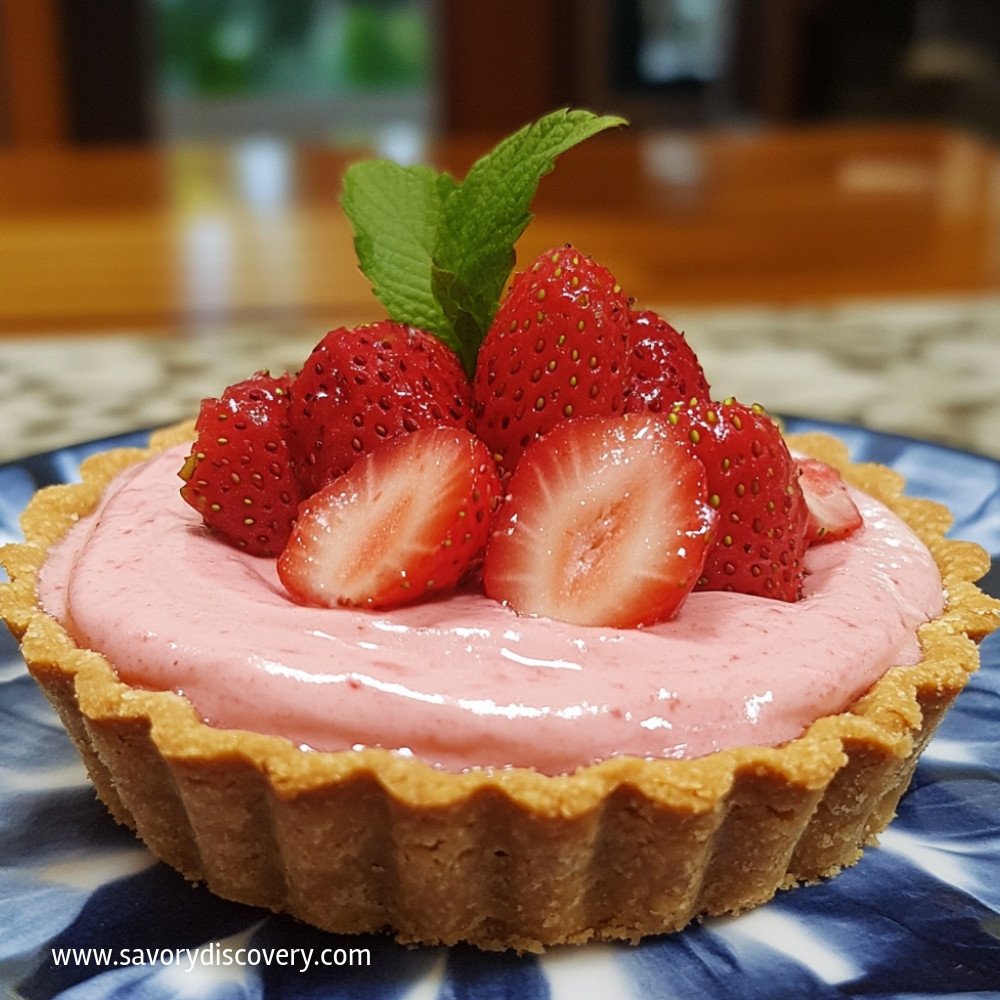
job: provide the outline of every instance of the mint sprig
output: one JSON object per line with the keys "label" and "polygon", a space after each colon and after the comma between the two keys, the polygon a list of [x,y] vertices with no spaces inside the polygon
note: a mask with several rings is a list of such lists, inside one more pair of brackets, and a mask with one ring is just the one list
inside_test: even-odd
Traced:
{"label": "mint sprig", "polygon": [[359,265],[392,319],[430,330],[457,353],[468,372],[473,373],[477,351],[490,325],[515,262],[514,245],[532,218],[530,207],[541,178],[553,168],[556,156],[592,135],[626,121],[616,116],[598,116],[586,110],[565,109],[551,113],[508,137],[473,165],[462,184],[426,166],[403,167],[383,159],[353,164],[345,175],[342,205],[351,222]]}

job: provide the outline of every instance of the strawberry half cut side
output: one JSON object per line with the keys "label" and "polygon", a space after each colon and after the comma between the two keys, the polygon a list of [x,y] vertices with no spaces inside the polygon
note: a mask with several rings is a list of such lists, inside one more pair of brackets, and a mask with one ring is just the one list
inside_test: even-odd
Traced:
{"label": "strawberry half cut side", "polygon": [[798,460],[799,482],[808,511],[806,539],[809,544],[838,540],[848,537],[862,525],[863,519],[849,492],[846,484],[836,469],[824,462],[814,459]]}
{"label": "strawberry half cut side", "polygon": [[227,388],[220,399],[204,399],[196,423],[196,440],[179,474],[185,482],[180,491],[184,500],[202,515],[204,523],[231,544],[257,556],[277,556],[288,539],[300,498],[288,443],[289,375],[276,377],[260,372]]}
{"label": "strawberry half cut side", "polygon": [[699,578],[716,516],[708,504],[705,471],[665,420],[650,413],[566,421],[528,447],[508,484],[508,494],[497,513],[494,531],[488,543],[483,572],[485,592],[520,613],[547,617],[576,624],[625,628],[647,625],[672,617]]}
{"label": "strawberry half cut side", "polygon": [[300,603],[331,607],[340,605],[386,608],[427,598],[457,585],[480,561],[500,487],[492,459],[484,444],[462,428],[431,427],[402,436],[357,460],[349,470],[303,502],[292,536],[277,562],[278,575],[290,594]]}

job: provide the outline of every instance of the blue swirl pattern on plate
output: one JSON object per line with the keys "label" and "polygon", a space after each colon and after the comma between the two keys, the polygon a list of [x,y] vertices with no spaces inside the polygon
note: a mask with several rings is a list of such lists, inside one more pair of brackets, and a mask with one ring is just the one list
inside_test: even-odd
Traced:
{"label": "blue swirl pattern on plate", "polygon": [[[13,639],[0,634],[0,932],[0,989],[33,1000],[56,998],[308,998],[484,1000],[561,997],[666,998],[1000,997],[1000,635],[982,644],[983,663],[924,755],[894,822],[858,865],[826,883],[780,894],[771,903],[735,918],[711,919],[672,936],[648,940],[638,947],[603,945],[554,949],[543,957],[482,954],[471,948],[405,949],[380,936],[335,936],[256,909],[221,900],[153,860],[129,832],[117,827],[96,799],[74,750],[26,671]],[[909,492],[947,503],[957,515],[953,535],[980,542],[1000,564],[1000,463],[929,443],[838,425],[791,419],[789,430],[829,430],[846,440],[855,459],[890,464],[908,477]],[[127,435],[0,466],[0,542],[19,539],[17,516],[37,486],[76,479],[79,462],[90,452],[143,441],[143,435]],[[138,949],[189,949],[207,959],[224,948],[343,950],[369,948],[370,966],[231,966],[135,962]],[[52,948],[113,948],[118,964],[55,964]],[[1000,591],[996,568],[984,584],[994,595]]]}

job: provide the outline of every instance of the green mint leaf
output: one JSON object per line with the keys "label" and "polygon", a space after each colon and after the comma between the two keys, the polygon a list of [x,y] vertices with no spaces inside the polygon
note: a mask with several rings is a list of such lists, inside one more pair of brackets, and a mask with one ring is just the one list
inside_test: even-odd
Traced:
{"label": "green mint leaf", "polygon": [[403,167],[384,159],[353,164],[345,174],[341,203],[354,229],[354,244],[361,270],[372,284],[374,292],[392,319],[435,332],[455,350],[458,346],[450,337],[451,327],[432,291],[432,257],[444,201],[455,189],[454,179],[424,166]]}
{"label": "green mint leaf", "polygon": [[473,374],[478,349],[490,325],[515,262],[514,245],[531,219],[530,206],[541,178],[553,168],[556,156],[592,135],[626,122],[617,116],[598,116],[586,110],[563,109],[552,113],[508,137],[473,165],[462,184],[425,166],[403,167],[382,159],[355,164],[346,172],[341,203],[352,225],[359,265],[391,318],[431,331],[458,354],[469,374]]}
{"label": "green mint leaf", "polygon": [[[432,271],[432,288],[433,294],[441,309],[449,332],[446,341],[456,353],[466,372],[471,377],[475,370],[478,349],[489,323],[484,327],[464,304],[466,293],[461,281],[454,275],[434,267]],[[513,265],[513,249],[511,249],[511,268]]]}
{"label": "green mint leaf", "polygon": [[598,116],[588,111],[565,109],[551,113],[507,138],[473,165],[462,184],[449,194],[444,202],[433,259],[432,290],[450,327],[473,341],[464,343],[461,352],[468,369],[490,324],[514,264],[514,245],[532,218],[530,206],[542,177],[552,169],[557,156],[587,138],[610,127],[625,124],[625,120],[616,116]]}

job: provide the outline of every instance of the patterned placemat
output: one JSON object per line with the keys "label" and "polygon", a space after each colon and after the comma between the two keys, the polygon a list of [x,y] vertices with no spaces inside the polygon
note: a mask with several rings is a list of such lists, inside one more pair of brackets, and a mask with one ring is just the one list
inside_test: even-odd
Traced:
{"label": "patterned placemat", "polygon": [[[844,422],[920,438],[1000,457],[1000,297],[922,301],[853,303],[827,307],[695,309],[663,307],[661,312],[682,330],[698,352],[715,393],[763,403],[772,412]],[[202,396],[219,394],[226,385],[259,368],[297,369],[326,328],[262,323],[178,335],[137,333],[7,336],[0,339],[0,462],[137,428],[162,424],[194,414]]]}

